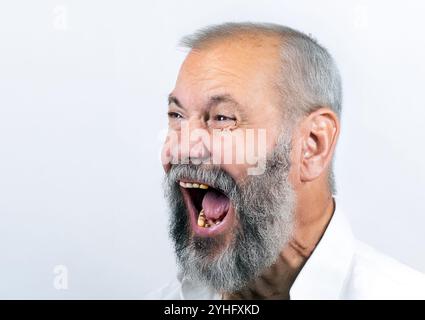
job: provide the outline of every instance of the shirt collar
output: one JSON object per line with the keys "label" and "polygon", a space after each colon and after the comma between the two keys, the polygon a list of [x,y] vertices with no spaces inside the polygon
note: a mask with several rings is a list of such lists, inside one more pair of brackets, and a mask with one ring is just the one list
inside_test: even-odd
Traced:
{"label": "shirt collar", "polygon": [[293,300],[303,299],[307,300],[312,299],[338,299],[340,296],[349,273],[352,259],[354,254],[354,239],[347,219],[341,209],[337,207],[334,212],[333,216],[322,238],[300,272],[290,290],[290,298]]}

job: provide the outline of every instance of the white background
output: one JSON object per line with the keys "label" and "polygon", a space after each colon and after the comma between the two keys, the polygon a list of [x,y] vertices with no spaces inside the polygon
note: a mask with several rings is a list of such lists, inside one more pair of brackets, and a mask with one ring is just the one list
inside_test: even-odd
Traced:
{"label": "white background", "polygon": [[[160,133],[166,126],[166,99],[173,86],[184,51],[175,47],[180,37],[208,24],[230,21],[274,22],[287,25],[311,34],[333,54],[341,70],[344,86],[343,129],[336,156],[336,172],[340,204],[347,210],[357,237],[425,273],[425,226],[424,97],[425,54],[423,14],[425,7],[420,1],[153,1],[2,1],[0,5],[0,298],[139,298],[147,291],[171,279],[175,272],[174,259],[167,233],[167,214],[161,191],[162,171],[159,160]],[[68,270],[68,290],[58,290],[53,286],[55,265],[65,265]]]}

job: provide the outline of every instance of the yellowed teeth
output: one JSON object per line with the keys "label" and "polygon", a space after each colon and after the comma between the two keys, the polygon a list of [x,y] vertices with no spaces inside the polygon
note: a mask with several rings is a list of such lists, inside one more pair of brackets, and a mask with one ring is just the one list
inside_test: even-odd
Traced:
{"label": "yellowed teeth", "polygon": [[209,187],[208,185],[204,184],[194,183],[179,181],[179,185],[183,187],[184,188],[193,188],[208,189]]}
{"label": "yellowed teeth", "polygon": [[219,225],[221,222],[220,220],[216,220],[215,223],[213,220],[209,219],[206,218],[204,211],[204,209],[202,209],[199,214],[197,222],[198,226],[201,227],[208,228],[215,225]]}

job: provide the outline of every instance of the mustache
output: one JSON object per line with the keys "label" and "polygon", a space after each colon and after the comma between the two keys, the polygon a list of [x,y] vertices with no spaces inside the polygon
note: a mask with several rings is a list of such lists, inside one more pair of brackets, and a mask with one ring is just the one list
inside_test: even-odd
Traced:
{"label": "mustache", "polygon": [[206,184],[220,191],[230,197],[238,191],[238,186],[235,180],[230,175],[217,165],[205,165],[183,164],[173,164],[165,177],[166,184],[170,186],[180,180],[189,180],[198,181]]}

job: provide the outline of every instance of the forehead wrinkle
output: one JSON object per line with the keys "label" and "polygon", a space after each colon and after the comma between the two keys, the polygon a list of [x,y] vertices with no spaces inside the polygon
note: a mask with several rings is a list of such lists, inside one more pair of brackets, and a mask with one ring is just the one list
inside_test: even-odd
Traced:
{"label": "forehead wrinkle", "polygon": [[[227,39],[233,41],[220,41],[202,48],[195,48],[190,51],[183,64],[179,78],[179,89],[196,98],[198,106],[205,107],[212,95],[227,93],[238,99],[239,109],[246,104],[246,107],[259,105],[265,99],[271,99],[271,95],[276,94],[274,86],[276,65],[278,61],[278,48],[276,40],[271,41],[257,37],[243,39]],[[271,88],[274,92],[268,92]]]}
{"label": "forehead wrinkle", "polygon": [[245,35],[240,39],[220,39],[202,48],[195,48],[190,51],[186,59],[184,71],[191,76],[199,81],[208,80],[218,80],[214,77],[224,77],[220,80],[229,81],[242,81],[259,76],[263,79],[273,77],[279,60],[279,52],[276,40],[270,37],[262,38],[257,35]]}
{"label": "forehead wrinkle", "polygon": [[201,65],[199,69],[198,66],[192,67],[187,68],[186,73],[192,77],[192,82],[198,83],[201,82],[211,82],[213,83],[219,81],[221,82],[231,77],[230,81],[240,80],[242,77],[240,73],[231,69],[231,68],[225,66],[215,65],[212,66],[202,66]]}

